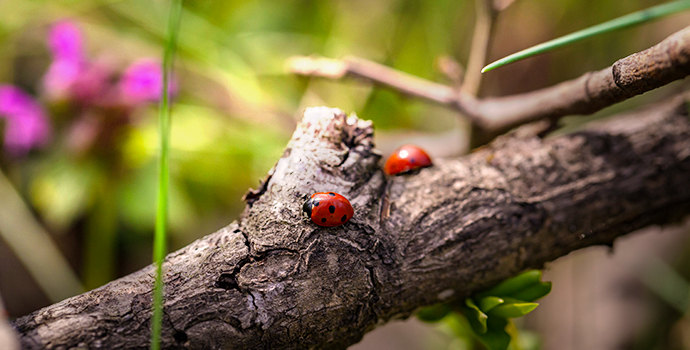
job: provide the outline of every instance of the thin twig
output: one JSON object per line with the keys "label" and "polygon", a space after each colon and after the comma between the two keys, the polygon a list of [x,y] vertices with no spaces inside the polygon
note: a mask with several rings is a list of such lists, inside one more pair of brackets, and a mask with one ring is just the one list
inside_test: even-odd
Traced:
{"label": "thin twig", "polygon": [[494,8],[490,0],[475,0],[476,20],[467,67],[467,71],[460,91],[476,97],[481,85],[482,78],[481,69],[485,65],[492,40],[495,20],[498,12]]}
{"label": "thin twig", "polygon": [[426,80],[365,59],[354,57],[347,57],[341,60],[301,56],[297,56],[289,59],[286,65],[290,72],[301,75],[315,76],[333,79],[339,79],[345,76],[359,78],[381,86],[388,87],[401,93],[444,105],[453,104],[455,92],[451,87]]}
{"label": "thin twig", "polygon": [[[488,55],[494,35],[495,22],[498,12],[495,8],[491,0],[475,0],[476,20],[468,63],[468,68],[465,79],[461,87],[460,92],[474,97],[478,96],[481,86],[483,76],[481,69],[486,63]],[[475,120],[471,123],[470,130],[469,149],[474,149],[487,143],[493,139],[493,135],[482,127],[480,123]]]}
{"label": "thin twig", "polygon": [[423,79],[362,58],[354,57],[347,57],[341,60],[317,57],[295,56],[286,61],[286,68],[289,72],[300,75],[326,78],[331,79],[340,79],[346,77],[354,77],[381,86],[388,88],[406,95],[414,97],[445,106],[451,107],[461,112],[470,119],[480,123],[480,119],[475,119],[475,113],[471,110],[476,109],[474,97],[461,92],[460,94],[452,87]]}
{"label": "thin twig", "polygon": [[586,73],[580,77],[551,87],[527,93],[495,98],[478,99],[466,93],[453,94],[453,88],[445,85],[432,82],[359,58],[347,58],[343,60],[298,57],[288,61],[288,70],[296,74],[337,79],[349,76],[355,76],[409,95],[437,103],[457,110],[468,117],[479,127],[488,133],[497,135],[517,126],[541,119],[547,118],[554,121],[564,116],[573,115],[587,115],[624,100],[684,78],[690,74],[690,27],[687,27],[652,47],[619,60],[609,67],[599,71]]}
{"label": "thin twig", "polygon": [[648,49],[631,55],[617,61],[611,66],[599,71],[589,72],[576,79],[564,82],[551,87],[533,92],[500,98],[484,99],[479,105],[476,113],[481,115],[485,127],[492,131],[501,132],[522,124],[545,118],[555,120],[568,115],[589,115],[609,106],[648,91],[658,88],[676,80],[682,79],[690,74],[690,27],[687,27]]}
{"label": "thin twig", "polygon": [[436,58],[434,62],[435,68],[452,82],[453,86],[460,87],[464,78],[464,70],[463,66],[452,57],[447,55],[443,55]]}
{"label": "thin twig", "polygon": [[500,59],[482,68],[481,72],[483,73],[529,57],[556,49],[601,34],[634,26],[650,21],[681,12],[690,9],[690,0],[677,0],[623,16],[555,39],[536,45]]}

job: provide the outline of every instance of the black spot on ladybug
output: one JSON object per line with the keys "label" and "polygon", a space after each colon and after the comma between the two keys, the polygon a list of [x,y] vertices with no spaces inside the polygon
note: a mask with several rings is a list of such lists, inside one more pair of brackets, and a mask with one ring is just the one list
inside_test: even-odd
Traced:
{"label": "black spot on ladybug", "polygon": [[332,215],[335,211],[335,206],[331,205],[330,207],[329,205],[329,211]]}
{"label": "black spot on ladybug", "polygon": [[328,195],[331,196],[335,196],[335,193],[329,192]]}
{"label": "black spot on ladybug", "polygon": [[347,219],[347,215],[343,215],[342,219],[341,217],[341,222],[345,222]]}
{"label": "black spot on ladybug", "polygon": [[327,219],[326,218],[322,218],[321,221],[323,223],[325,223]]}
{"label": "black spot on ladybug", "polygon": [[415,159],[413,158],[411,158],[410,161],[411,163],[415,163]]}
{"label": "black spot on ladybug", "polygon": [[313,204],[314,206],[318,206],[319,204],[318,200],[317,202],[316,200]]}

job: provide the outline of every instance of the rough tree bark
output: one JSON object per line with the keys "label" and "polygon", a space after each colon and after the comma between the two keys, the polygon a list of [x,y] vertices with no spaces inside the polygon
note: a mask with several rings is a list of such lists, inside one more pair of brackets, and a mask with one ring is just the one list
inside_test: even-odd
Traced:
{"label": "rough tree bark", "polygon": [[[246,194],[247,206],[240,220],[168,256],[165,263],[166,291],[163,342],[165,348],[279,349],[344,348],[360,340],[364,333],[389,320],[408,317],[417,307],[462,298],[528,268],[536,268],[575,249],[596,244],[611,244],[616,237],[648,225],[676,222],[690,211],[690,123],[683,97],[602,123],[583,131],[546,141],[517,132],[498,139],[488,147],[456,160],[436,160],[435,165],[416,174],[387,179],[380,171],[370,123],[325,107],[308,109],[284,153],[259,190]],[[148,267],[100,288],[66,300],[14,321],[24,349],[53,348],[143,348],[148,345],[153,267]],[[315,191],[336,191],[351,199],[356,215],[342,227],[320,228],[299,215],[302,202]]]}

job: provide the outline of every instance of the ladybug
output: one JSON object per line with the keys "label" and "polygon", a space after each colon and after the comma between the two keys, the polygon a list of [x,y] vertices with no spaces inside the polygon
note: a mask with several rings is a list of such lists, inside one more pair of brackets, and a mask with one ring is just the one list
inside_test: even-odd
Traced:
{"label": "ladybug", "polygon": [[334,192],[316,192],[304,203],[302,208],[305,215],[318,225],[328,227],[332,227],[341,225],[351,219],[354,214],[354,210],[349,201],[343,196]]}
{"label": "ladybug", "polygon": [[424,150],[414,145],[403,145],[393,152],[384,165],[384,172],[388,175],[398,175],[402,174],[433,165],[431,159]]}

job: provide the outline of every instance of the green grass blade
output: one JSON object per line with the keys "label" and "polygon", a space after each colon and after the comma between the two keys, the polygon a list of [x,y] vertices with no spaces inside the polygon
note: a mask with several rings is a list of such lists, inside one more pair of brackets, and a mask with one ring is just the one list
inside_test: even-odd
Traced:
{"label": "green grass blade", "polygon": [[157,209],[155,229],[153,258],[156,266],[156,277],[153,295],[153,311],[151,323],[151,349],[156,350],[160,349],[163,309],[163,273],[162,266],[166,251],[166,244],[168,209],[169,169],[169,157],[171,118],[171,103],[169,94],[170,76],[172,69],[174,54],[178,33],[182,4],[182,0],[172,0],[168,21],[166,43],[162,65],[163,79],[162,96],[159,111],[159,183],[157,201]]}
{"label": "green grass blade", "polygon": [[518,52],[496,61],[484,67],[481,71],[483,73],[505,65],[573,43],[580,41],[593,36],[612,31],[626,28],[632,26],[650,21],[682,11],[690,9],[690,0],[679,0],[660,5],[617,18],[546,42]]}

